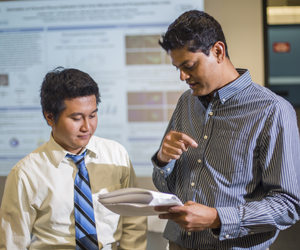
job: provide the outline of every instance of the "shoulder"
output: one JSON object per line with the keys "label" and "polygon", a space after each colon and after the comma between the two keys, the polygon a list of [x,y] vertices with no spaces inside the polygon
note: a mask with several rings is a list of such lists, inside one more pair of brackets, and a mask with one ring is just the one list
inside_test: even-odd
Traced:
{"label": "shoulder", "polygon": [[34,178],[37,172],[37,170],[40,166],[44,166],[47,164],[45,163],[49,161],[49,156],[47,152],[48,151],[47,146],[47,142],[46,142],[17,162],[11,170],[9,174],[9,176],[20,179],[29,179]]}
{"label": "shoulder", "polygon": [[256,83],[252,82],[250,91],[254,93],[254,94],[259,96],[259,97],[264,99],[269,100],[274,103],[289,103],[284,98],[278,95],[266,87],[260,85]]}
{"label": "shoulder", "polygon": [[98,154],[99,150],[101,152],[112,152],[116,153],[123,154],[127,155],[127,152],[125,148],[119,143],[115,141],[111,140],[96,136],[92,136],[91,140],[90,141],[90,145]]}
{"label": "shoulder", "polygon": [[178,110],[180,110],[181,108],[185,109],[183,108],[188,108],[190,106],[194,105],[195,101],[198,100],[198,97],[192,95],[190,90],[187,90],[181,94],[179,98],[178,97],[177,105],[176,105]]}
{"label": "shoulder", "polygon": [[180,100],[185,101],[183,100],[188,100],[192,98],[194,98],[194,96],[192,95],[190,90],[186,90],[186,91],[182,93],[179,99]]}
{"label": "shoulder", "polygon": [[255,99],[257,101],[263,102],[267,105],[271,105],[275,109],[281,110],[282,109],[287,110],[294,111],[293,107],[287,100],[280,96],[275,93],[269,89],[253,82],[250,86],[250,88],[247,94],[250,94],[251,98]]}
{"label": "shoulder", "polygon": [[91,139],[89,144],[87,148],[92,151],[97,155],[97,157],[101,163],[112,164],[118,166],[130,166],[130,161],[129,156],[125,148],[119,143],[115,141],[95,136],[94,135]]}
{"label": "shoulder", "polygon": [[252,92],[254,92],[253,96],[251,96],[252,99],[257,102],[261,103],[261,106],[265,108],[264,109],[267,115],[268,119],[272,120],[276,120],[284,124],[291,123],[289,122],[297,123],[297,119],[295,110],[294,108],[287,100],[273,92],[269,89],[260,85],[253,83],[252,86]]}

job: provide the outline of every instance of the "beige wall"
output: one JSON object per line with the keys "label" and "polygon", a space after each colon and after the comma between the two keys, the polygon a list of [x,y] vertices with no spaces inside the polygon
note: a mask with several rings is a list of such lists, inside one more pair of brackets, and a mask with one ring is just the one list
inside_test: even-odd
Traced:
{"label": "beige wall", "polygon": [[253,81],[261,85],[264,85],[264,73],[263,40],[263,30],[262,7],[262,0],[206,0],[204,2],[206,12],[211,15],[220,23],[223,28],[229,50],[229,55],[231,60],[235,67],[240,68],[246,68],[250,70]]}

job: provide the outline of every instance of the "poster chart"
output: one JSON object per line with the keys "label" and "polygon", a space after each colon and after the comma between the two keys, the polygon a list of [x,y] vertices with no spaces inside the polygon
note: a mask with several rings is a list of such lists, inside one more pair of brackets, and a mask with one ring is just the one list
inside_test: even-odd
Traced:
{"label": "poster chart", "polygon": [[135,170],[138,176],[150,176],[152,172],[151,156],[157,151],[168,122],[179,97],[189,87],[179,80],[179,75],[165,51],[158,45],[158,41],[169,25],[182,13],[191,9],[203,10],[203,1],[199,0],[152,0],[104,0],[98,1],[92,0],[78,1],[8,1],[0,2],[0,175],[4,177],[17,162],[37,147],[49,139],[51,130],[42,115],[39,97],[39,89],[45,74],[57,67],[76,68],[88,73],[98,83],[101,96],[101,102],[98,107],[98,126],[95,135],[120,142],[127,150]]}

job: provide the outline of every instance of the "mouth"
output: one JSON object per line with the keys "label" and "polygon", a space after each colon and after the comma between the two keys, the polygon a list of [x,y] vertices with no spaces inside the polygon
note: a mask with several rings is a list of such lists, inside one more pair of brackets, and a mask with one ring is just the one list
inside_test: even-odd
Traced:
{"label": "mouth", "polygon": [[85,134],[87,135],[79,135],[78,137],[81,139],[88,139],[90,136],[90,134]]}
{"label": "mouth", "polygon": [[188,83],[189,87],[192,89],[196,88],[196,85],[199,83],[195,82],[197,83]]}

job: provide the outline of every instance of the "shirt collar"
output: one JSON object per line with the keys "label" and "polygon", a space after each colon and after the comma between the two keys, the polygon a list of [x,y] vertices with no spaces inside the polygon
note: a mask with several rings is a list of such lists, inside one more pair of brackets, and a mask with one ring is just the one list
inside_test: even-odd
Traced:
{"label": "shirt collar", "polygon": [[[48,143],[49,147],[49,151],[50,157],[55,166],[58,167],[58,166],[63,159],[64,159],[67,154],[73,154],[63,148],[56,142],[51,133]],[[88,155],[93,158],[98,158],[97,152],[96,150],[96,146],[92,137],[89,142],[87,146],[82,149],[81,153],[87,150],[87,155]]]}
{"label": "shirt collar", "polygon": [[246,69],[236,69],[238,72],[240,76],[235,80],[229,84],[218,90],[218,95],[221,102],[223,104],[229,99],[235,95],[249,86],[252,82],[252,80],[249,71]]}
{"label": "shirt collar", "polygon": [[100,146],[98,145],[96,145],[96,143],[94,139],[94,136],[92,136],[89,142],[85,148],[87,149],[87,153],[92,157],[94,158],[98,158],[98,154],[96,153],[100,150],[98,148],[98,150],[96,149]]}
{"label": "shirt collar", "polygon": [[[221,103],[223,104],[229,99],[233,96],[247,87],[252,83],[252,80],[249,71],[246,69],[241,69],[237,68],[236,70],[237,70],[240,76],[235,80],[229,84],[220,89],[214,93],[214,98],[220,99]],[[208,107],[209,101],[207,100],[207,96],[198,96],[199,99],[206,108]]]}

